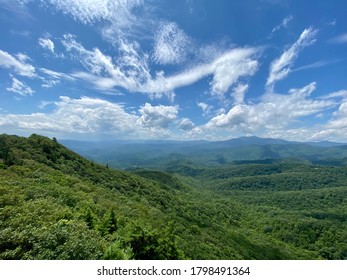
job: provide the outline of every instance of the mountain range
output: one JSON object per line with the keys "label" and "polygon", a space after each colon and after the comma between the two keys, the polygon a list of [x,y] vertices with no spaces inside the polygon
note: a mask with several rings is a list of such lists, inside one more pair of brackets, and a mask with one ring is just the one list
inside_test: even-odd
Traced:
{"label": "mountain range", "polygon": [[[133,153],[128,155],[127,170],[115,170],[107,163],[100,164],[89,160],[65,147],[57,140],[33,134],[29,138],[0,134],[0,259],[187,259],[347,259],[347,166],[327,166],[300,159],[287,158],[232,161],[210,161],[222,151],[226,151],[235,144],[235,152],[247,148],[249,152],[262,148],[281,147],[287,150],[302,146],[314,149],[342,149],[346,146],[317,147],[313,145],[289,143],[254,145],[255,142],[271,141],[255,138],[239,139],[253,144],[236,145],[234,140],[221,143],[197,142],[120,143],[118,149],[126,159],[126,148]],[[131,167],[131,156],[140,158],[139,151],[156,154],[142,166]],[[101,152],[112,148],[109,157],[117,150],[112,142],[110,147],[98,146]],[[212,145],[220,146],[217,154]],[[192,155],[188,154],[188,147],[192,148]],[[88,152],[89,143],[83,147]],[[183,154],[171,154],[178,150]]]}
{"label": "mountain range", "polygon": [[157,167],[179,160],[188,160],[197,165],[219,165],[232,164],[236,162],[247,161],[245,162],[273,159],[275,160],[288,158],[328,165],[343,165],[347,163],[347,144],[326,141],[320,142],[298,142],[267,138],[251,137],[243,137],[222,141],[149,141],[118,141],[88,142],[68,140],[62,140],[61,143],[91,160],[121,169],[143,166],[159,168]]}

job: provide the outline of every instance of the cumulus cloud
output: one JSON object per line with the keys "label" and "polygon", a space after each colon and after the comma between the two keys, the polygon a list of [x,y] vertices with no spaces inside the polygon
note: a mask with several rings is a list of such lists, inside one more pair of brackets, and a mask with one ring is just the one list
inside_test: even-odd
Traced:
{"label": "cumulus cloud", "polygon": [[328,135],[338,135],[340,139],[347,139],[347,99],[344,99],[344,100],[339,106],[338,110],[333,114],[333,118],[325,125],[324,126],[325,131],[329,131]]}
{"label": "cumulus cloud", "polygon": [[276,59],[271,63],[269,76],[266,85],[268,90],[272,92],[274,84],[278,81],[282,80],[288,76],[291,71],[291,68],[300,51],[305,47],[312,45],[315,41],[314,37],[317,33],[317,31],[311,28],[309,28],[304,30],[297,41],[277,59]]}
{"label": "cumulus cloud", "polygon": [[235,49],[231,52],[227,53],[216,59],[213,64],[214,71],[213,72],[214,76],[212,82],[211,81],[212,92],[216,94],[223,94],[228,91],[231,85],[237,82],[240,77],[249,76],[254,75],[258,68],[258,63],[252,56],[255,54],[256,50],[251,48],[246,48],[242,49]]}
{"label": "cumulus cloud", "polygon": [[142,125],[146,127],[157,128],[167,128],[171,123],[177,119],[177,116],[179,107],[177,106],[166,106],[162,105],[154,106],[148,103],[144,104],[139,110],[141,116],[139,120],[141,124]]}
{"label": "cumulus cloud", "polygon": [[33,78],[37,76],[37,75],[35,71],[35,67],[25,62],[27,60],[29,60],[29,57],[25,55],[21,54],[17,54],[18,59],[13,56],[10,54],[4,51],[0,50],[0,67],[14,70],[17,74],[23,76]]}
{"label": "cumulus cloud", "polygon": [[178,128],[185,131],[190,131],[194,129],[195,127],[194,123],[188,118],[183,118],[179,121],[178,126]]}
{"label": "cumulus cloud", "polygon": [[43,49],[47,49],[48,50],[54,54],[55,52],[54,48],[55,48],[54,44],[50,39],[46,38],[39,38],[39,44]]}
{"label": "cumulus cloud", "polygon": [[84,97],[75,99],[65,96],[61,96],[57,102],[42,103],[42,106],[49,104],[54,107],[53,111],[49,113],[15,114],[0,114],[0,127],[5,127],[9,130],[16,131],[20,130],[33,131],[45,134],[52,132],[56,135],[60,135],[71,134],[76,135],[80,134],[99,135],[111,135],[120,138],[141,138],[164,137],[170,135],[171,131],[167,128],[176,121],[178,116],[178,106],[153,106],[148,103],[144,105],[136,112],[128,113],[123,105],[96,98]]}
{"label": "cumulus cloud", "polygon": [[269,93],[264,95],[258,104],[238,104],[233,107],[227,112],[214,117],[205,125],[205,128],[210,129],[216,129],[221,128],[236,132],[255,134],[262,131],[278,130],[279,129],[287,128],[302,117],[314,115],[327,109],[334,107],[337,103],[331,99],[324,100],[311,98],[310,95],[316,88],[316,83],[312,83],[300,89],[291,89],[287,95],[281,94]]}
{"label": "cumulus cloud", "polygon": [[65,96],[61,96],[59,101],[54,103],[55,109],[53,112],[45,114],[41,113],[23,114],[14,114],[0,115],[0,126],[5,126],[20,129],[25,129],[31,131],[54,131],[57,133],[86,133],[107,134],[123,136],[124,134],[141,132],[139,127],[136,126],[138,116],[127,113],[121,105],[109,102],[104,100],[86,97],[82,97],[78,99],[73,99]]}
{"label": "cumulus cloud", "polygon": [[6,88],[6,90],[12,92],[17,93],[23,96],[32,95],[35,91],[30,88],[29,86],[12,76],[12,83],[11,87]]}
{"label": "cumulus cloud", "polygon": [[180,29],[176,23],[172,22],[166,22],[161,24],[158,31],[155,36],[154,50],[152,55],[155,62],[159,64],[177,64],[183,62],[186,58],[188,51],[189,53],[190,38],[186,35],[184,31]]}

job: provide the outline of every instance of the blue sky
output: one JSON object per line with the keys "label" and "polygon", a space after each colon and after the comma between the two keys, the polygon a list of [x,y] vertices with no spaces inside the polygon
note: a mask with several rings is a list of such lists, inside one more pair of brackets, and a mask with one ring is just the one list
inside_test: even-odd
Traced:
{"label": "blue sky", "polygon": [[60,139],[140,139],[219,140],[252,135],[303,141],[329,140],[347,142],[347,1],[269,0],[212,0],[145,1],[140,0],[0,0],[0,133],[27,135],[37,133]]}

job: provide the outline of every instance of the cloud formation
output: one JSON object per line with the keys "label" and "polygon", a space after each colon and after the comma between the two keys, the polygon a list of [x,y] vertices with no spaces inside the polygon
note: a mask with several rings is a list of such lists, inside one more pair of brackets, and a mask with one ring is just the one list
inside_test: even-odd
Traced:
{"label": "cloud formation", "polygon": [[70,133],[94,133],[124,136],[124,134],[135,134],[139,127],[136,127],[138,117],[132,114],[126,113],[124,109],[121,105],[112,103],[104,100],[92,98],[84,97],[77,99],[73,99],[66,96],[61,96],[59,101],[54,103],[55,109],[52,113],[42,114],[44,113],[20,114],[14,114],[0,115],[0,126],[4,126],[35,131],[47,132],[54,131],[59,134]]}
{"label": "cloud formation", "polygon": [[171,123],[177,119],[177,116],[179,107],[177,106],[162,106],[164,105],[152,106],[151,104],[147,103],[146,104],[140,107],[139,112],[141,116],[139,120],[141,125],[152,128],[168,128],[168,127]]}
{"label": "cloud formation", "polygon": [[15,57],[8,53],[4,51],[0,50],[0,67],[5,68],[12,70],[19,75],[27,77],[32,78],[36,77],[37,75],[35,71],[35,67],[25,62],[25,60],[28,60],[28,56],[22,54],[18,54],[19,58],[17,60]]}
{"label": "cloud formation", "polygon": [[49,40],[51,39],[45,38],[39,38],[39,44],[43,49],[47,49],[48,50],[52,53],[54,54],[55,52],[54,48],[55,48],[53,41]]}
{"label": "cloud formation", "polygon": [[281,29],[282,28],[287,28],[289,24],[289,21],[290,23],[293,19],[293,17],[294,16],[290,15],[286,17],[285,17],[281,23],[281,24],[278,25],[273,28],[272,33],[273,33]]}
{"label": "cloud formation", "polygon": [[74,77],[81,79],[91,83],[98,89],[103,90],[112,90],[116,87],[120,87],[132,92],[139,92],[149,94],[150,97],[159,98],[163,96],[171,96],[175,89],[193,84],[203,78],[212,75],[211,88],[212,93],[222,95],[234,84],[242,77],[251,76],[257,71],[258,63],[254,57],[259,53],[259,49],[253,48],[237,48],[227,51],[209,63],[199,65],[175,75],[167,76],[162,72],[158,72],[154,78],[150,73],[148,62],[148,55],[141,52],[140,46],[136,43],[130,43],[124,40],[120,44],[120,51],[121,55],[114,61],[110,56],[105,55],[97,48],[90,50],[85,49],[81,44],[76,41],[75,36],[66,33],[62,42],[68,52],[83,65],[88,72],[78,72],[70,74]]}
{"label": "cloud formation", "polygon": [[324,100],[311,98],[310,95],[316,88],[316,83],[312,83],[300,89],[291,89],[287,95],[281,94],[270,93],[263,95],[260,102],[256,104],[237,104],[231,108],[228,112],[213,117],[204,127],[208,129],[226,129],[233,132],[255,134],[262,132],[287,128],[297,121],[302,117],[315,115],[327,109],[335,107],[337,104],[333,99],[329,98]]}
{"label": "cloud formation", "polygon": [[75,99],[65,96],[60,96],[59,101],[47,104],[53,105],[55,109],[50,113],[14,114],[0,114],[0,127],[5,127],[14,131],[22,129],[29,131],[34,131],[45,134],[52,132],[59,135],[72,134],[112,135],[121,138],[130,136],[136,138],[164,137],[171,134],[168,127],[176,121],[178,117],[178,106],[153,106],[147,103],[140,108],[137,113],[128,113],[122,105],[97,98],[83,97]]}
{"label": "cloud formation", "polygon": [[184,31],[180,29],[176,23],[172,22],[166,22],[161,24],[155,36],[155,41],[154,45],[153,58],[154,62],[160,64],[177,64],[183,62],[186,58],[191,42],[190,38],[186,35]]}
{"label": "cloud formation", "polygon": [[12,83],[11,87],[6,88],[6,90],[12,92],[17,93],[23,96],[32,95],[35,91],[30,88],[29,86],[12,76],[11,79],[12,79]]}
{"label": "cloud formation", "polygon": [[194,123],[188,118],[183,118],[179,121],[178,126],[178,128],[184,131],[192,131],[195,127]]}
{"label": "cloud formation", "polygon": [[317,34],[317,30],[311,29],[313,28],[309,28],[304,30],[297,41],[287,50],[278,58],[271,63],[270,68],[269,76],[267,80],[266,85],[268,91],[273,91],[274,84],[278,81],[283,79],[287,77],[292,70],[292,66],[300,51],[305,47],[312,45],[315,41],[315,35]]}

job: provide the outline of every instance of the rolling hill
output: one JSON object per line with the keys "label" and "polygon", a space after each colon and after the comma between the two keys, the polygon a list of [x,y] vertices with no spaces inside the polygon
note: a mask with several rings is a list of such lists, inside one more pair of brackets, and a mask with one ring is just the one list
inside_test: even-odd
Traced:
{"label": "rolling hill", "polygon": [[[27,138],[0,134],[0,259],[342,259],[347,257],[346,237],[346,168],[318,166],[306,162],[284,161],[270,161],[265,163],[217,164],[208,165],[208,161],[198,164],[183,157],[173,156],[155,164],[162,169],[155,169],[144,166],[128,171],[113,170],[107,163],[101,164],[90,161],[60,144],[55,138],[51,139],[34,134]],[[159,155],[168,143],[152,143],[151,149],[159,149]],[[185,148],[187,144],[178,142],[171,149]]]}

